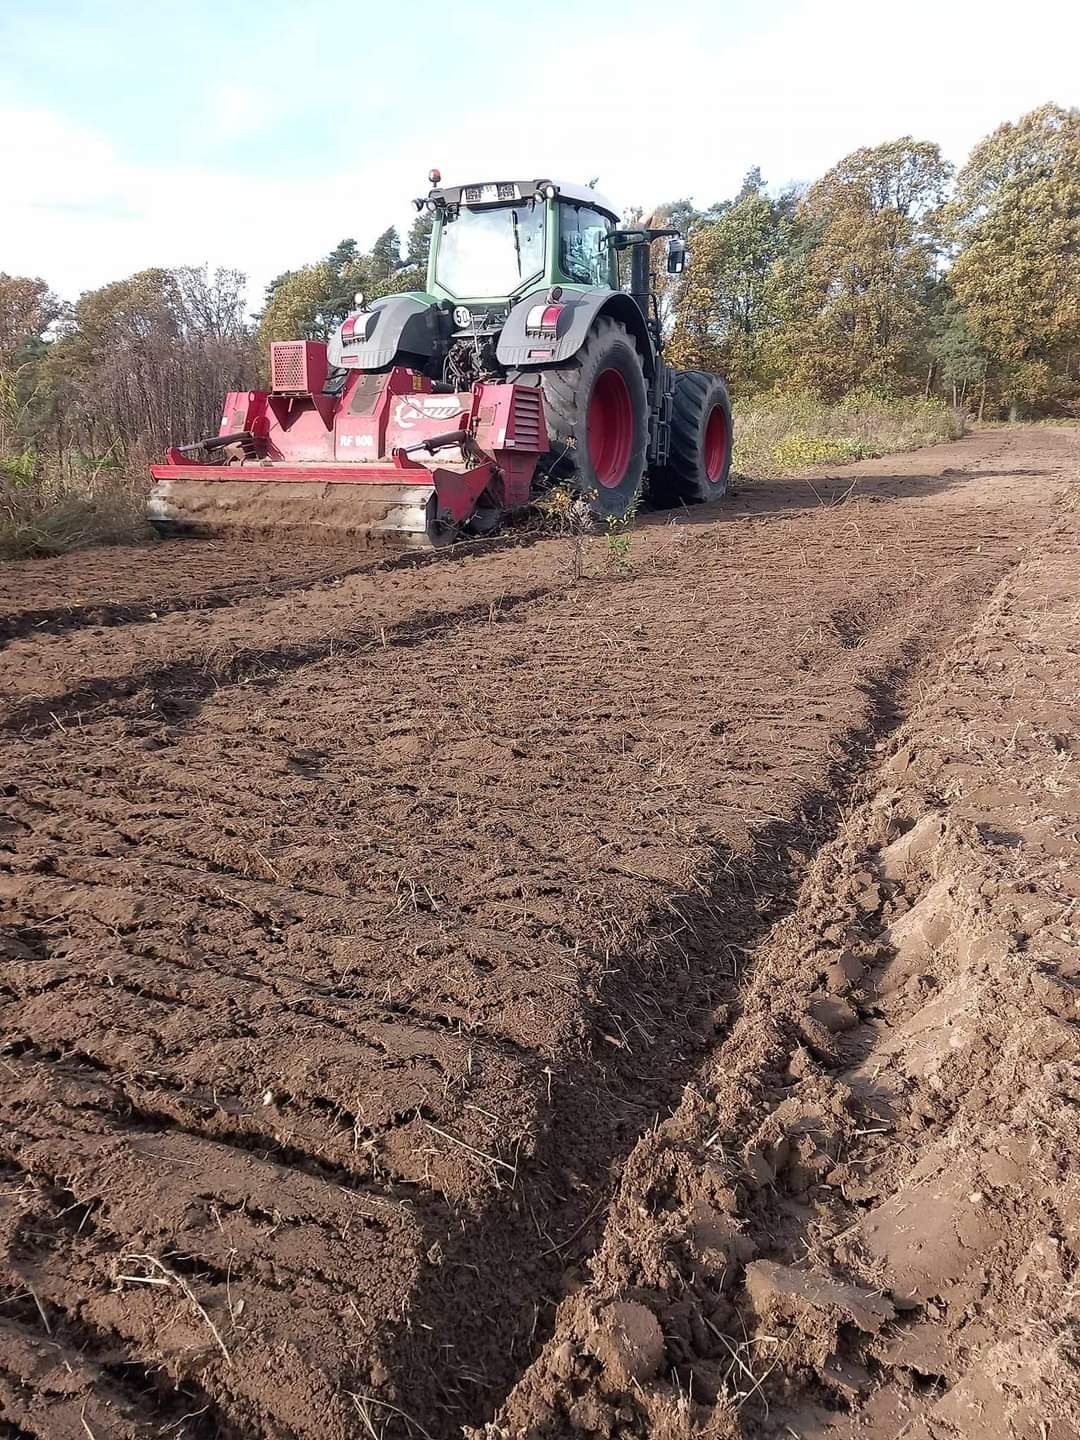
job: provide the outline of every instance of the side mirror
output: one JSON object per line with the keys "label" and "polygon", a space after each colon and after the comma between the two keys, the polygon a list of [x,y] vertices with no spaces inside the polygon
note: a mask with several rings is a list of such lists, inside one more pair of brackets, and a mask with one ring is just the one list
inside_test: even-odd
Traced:
{"label": "side mirror", "polygon": [[675,275],[682,274],[686,266],[687,250],[684,240],[678,236],[671,236],[667,244],[666,269],[668,274]]}

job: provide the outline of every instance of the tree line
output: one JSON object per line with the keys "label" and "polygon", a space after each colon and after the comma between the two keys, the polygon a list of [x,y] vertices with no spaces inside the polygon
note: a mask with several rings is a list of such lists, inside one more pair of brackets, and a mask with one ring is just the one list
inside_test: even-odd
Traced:
{"label": "tree line", "polygon": [[[936,144],[907,138],[852,152],[811,185],[774,192],[755,168],[734,197],[702,209],[683,199],[656,208],[652,223],[679,225],[690,245],[686,274],[669,278],[657,263],[658,300],[671,363],[725,373],[736,397],[791,391],[830,401],[860,389],[897,396],[935,394],[984,416],[1080,415],[1080,111],[1047,104],[993,131],[955,174]],[[123,463],[216,428],[222,392],[257,384],[269,339],[324,338],[350,309],[357,290],[368,298],[423,287],[431,221],[421,214],[403,242],[390,226],[366,253],[348,238],[318,261],[278,276],[268,285],[258,316],[248,316],[244,275],[231,269],[151,268],[62,304],[43,279],[0,274],[0,461],[11,478],[28,478],[44,464],[89,468]]]}
{"label": "tree line", "polygon": [[[1080,110],[1045,105],[983,139],[956,175],[937,145],[908,138],[851,153],[808,188],[771,196],[758,171],[751,171],[735,199],[687,217],[692,254],[687,278],[674,303],[671,355],[674,363],[717,369],[728,375],[736,394],[783,387],[835,399],[861,386],[901,394],[936,393],[985,415],[1080,414]],[[689,210],[686,201],[666,213]]]}

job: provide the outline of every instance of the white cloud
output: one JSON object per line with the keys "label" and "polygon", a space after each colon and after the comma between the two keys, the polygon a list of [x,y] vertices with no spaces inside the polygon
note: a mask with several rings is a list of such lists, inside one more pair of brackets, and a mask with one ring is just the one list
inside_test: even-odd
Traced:
{"label": "white cloud", "polygon": [[283,106],[279,100],[269,105],[265,92],[254,86],[231,82],[212,85],[203,97],[202,125],[209,135],[227,135],[233,138],[248,138],[271,129],[282,118]]}
{"label": "white cloud", "polygon": [[[10,200],[4,219],[0,265],[12,272],[40,275],[66,297],[153,265],[204,264],[237,266],[249,275],[255,300],[267,281],[282,270],[317,258],[347,232],[368,243],[387,224],[385,209],[372,201],[357,175],[285,180],[184,167],[155,168],[133,164],[99,136],[45,111],[0,111],[0,168]],[[372,218],[366,226],[356,221],[367,212]]]}

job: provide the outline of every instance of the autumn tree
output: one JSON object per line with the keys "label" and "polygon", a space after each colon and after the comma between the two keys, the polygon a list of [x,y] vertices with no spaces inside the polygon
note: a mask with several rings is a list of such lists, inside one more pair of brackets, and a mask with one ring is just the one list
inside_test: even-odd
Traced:
{"label": "autumn tree", "polygon": [[33,468],[37,442],[53,411],[52,397],[43,379],[42,361],[47,349],[46,334],[63,313],[63,305],[41,278],[10,275],[0,271],[0,464],[28,470]]}
{"label": "autumn tree", "polygon": [[259,319],[259,341],[263,349],[272,341],[287,339],[325,340],[351,307],[353,292],[358,288],[360,277],[351,264],[339,271],[326,259],[286,273],[272,285]]}
{"label": "autumn tree", "polygon": [[687,275],[679,299],[670,349],[671,363],[690,368],[715,370],[727,376],[734,391],[743,393],[762,387],[771,379],[769,355],[779,317],[774,276],[776,264],[790,249],[793,233],[794,196],[770,197],[759,170],[751,171],[734,201],[715,206],[690,226],[691,253]]}
{"label": "autumn tree", "polygon": [[[667,270],[666,251],[667,241],[662,239],[653,243],[650,256],[652,286],[661,333],[666,337],[670,336],[685,285],[686,275],[670,275]],[[686,240],[702,214],[688,197],[660,204],[646,218],[640,210],[633,212],[637,224],[656,229],[675,228]],[[620,280],[628,285],[630,272],[630,251],[624,251],[619,258]]]}
{"label": "autumn tree", "polygon": [[958,176],[956,192],[947,210],[949,232],[958,249],[950,279],[971,331],[991,355],[1001,397],[1016,414],[1020,408],[1039,408],[1080,397],[1080,111],[1047,104],[998,129],[977,145]]}
{"label": "autumn tree", "polygon": [[217,431],[222,393],[254,384],[254,349],[246,315],[245,276],[234,270],[181,267],[149,269],[86,293],[75,303],[45,361],[52,386],[61,399],[56,440],[60,447],[77,444],[97,454],[120,454],[138,447],[156,453],[180,439]]}
{"label": "autumn tree", "polygon": [[62,313],[63,305],[40,277],[13,276],[0,271],[0,368],[9,369],[36,352],[43,343],[46,332]]}
{"label": "autumn tree", "polygon": [[914,388],[923,375],[929,306],[939,242],[941,209],[951,171],[936,145],[907,138],[851,153],[810,188],[795,214],[802,241],[777,267],[777,306],[783,338],[778,357],[789,379],[831,399],[863,385],[885,388]]}

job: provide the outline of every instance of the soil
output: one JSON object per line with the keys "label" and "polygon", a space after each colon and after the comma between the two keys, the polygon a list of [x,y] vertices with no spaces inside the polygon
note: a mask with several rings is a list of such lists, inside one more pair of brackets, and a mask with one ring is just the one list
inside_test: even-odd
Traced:
{"label": "soil", "polygon": [[1076,1434],[1075,1225],[1077,702],[1075,435],[1038,429],[980,432],[952,445],[781,482],[747,485],[724,505],[647,518],[623,562],[600,538],[518,536],[417,559],[373,556],[348,545],[174,541],[7,566],[0,579],[0,1167],[0,1436],[232,1437],[686,1435],[1065,1439]]}

